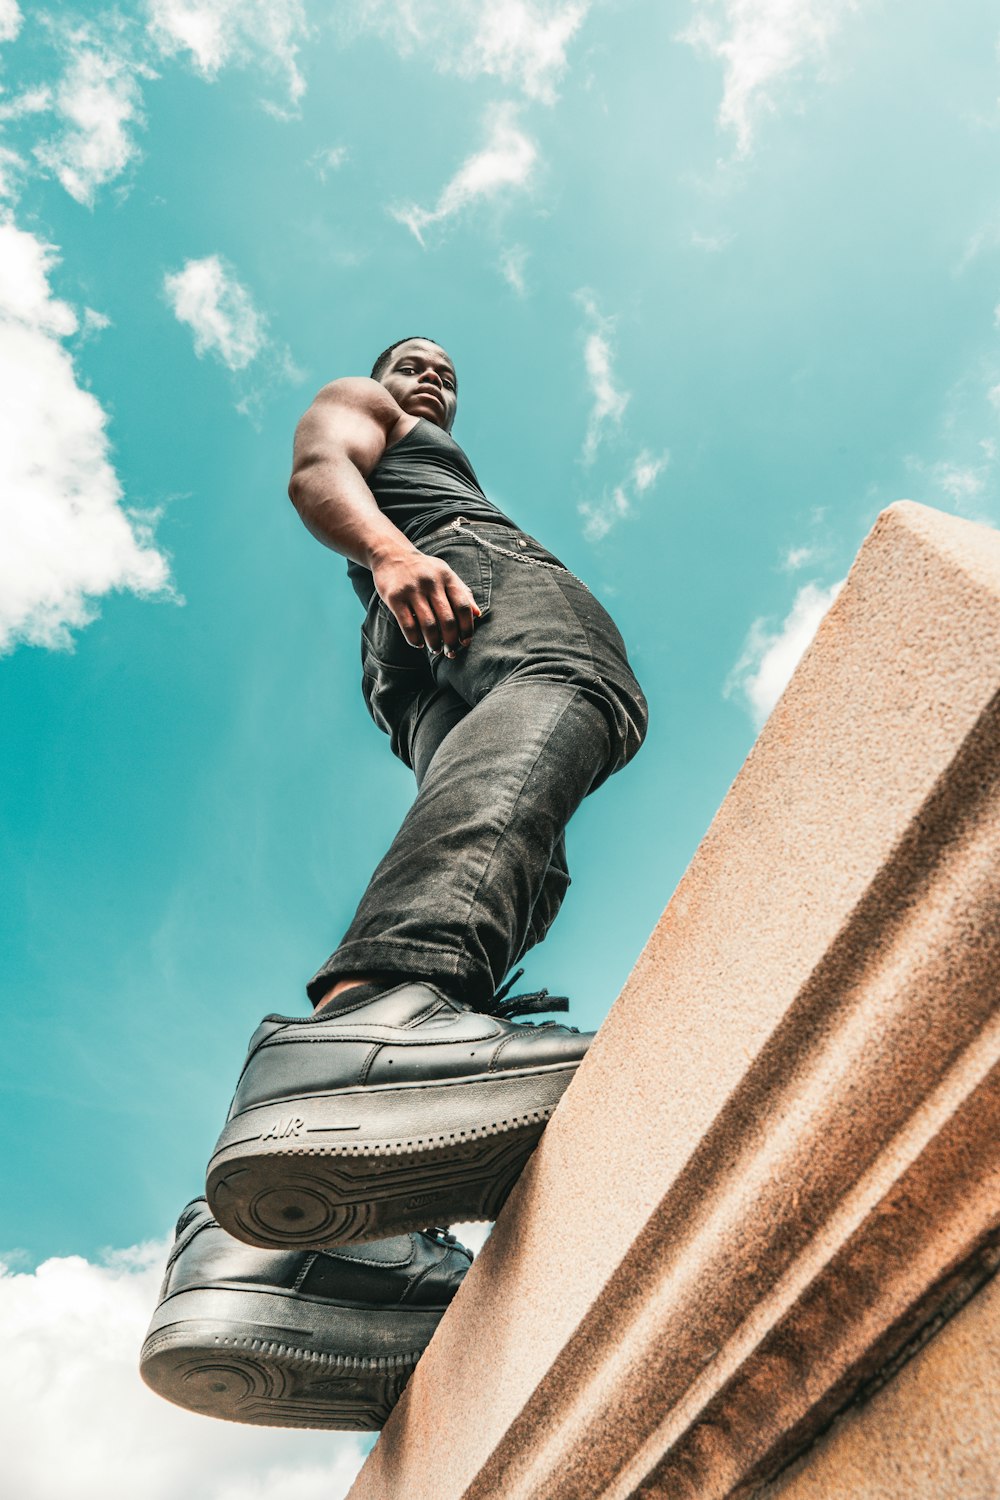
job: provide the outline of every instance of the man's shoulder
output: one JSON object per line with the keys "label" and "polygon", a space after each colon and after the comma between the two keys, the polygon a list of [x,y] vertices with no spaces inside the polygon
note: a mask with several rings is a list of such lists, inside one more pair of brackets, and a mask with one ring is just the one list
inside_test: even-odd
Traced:
{"label": "man's shoulder", "polygon": [[343,406],[368,412],[374,415],[391,414],[396,418],[401,413],[395,398],[378,382],[366,376],[346,376],[334,379],[322,387],[314,399],[315,403]]}
{"label": "man's shoulder", "polygon": [[303,419],[304,430],[318,426],[327,431],[332,423],[340,430],[346,421],[350,430],[354,430],[360,418],[363,425],[371,424],[387,438],[404,414],[391,394],[379,383],[367,377],[340,377],[323,386],[314,398]]}

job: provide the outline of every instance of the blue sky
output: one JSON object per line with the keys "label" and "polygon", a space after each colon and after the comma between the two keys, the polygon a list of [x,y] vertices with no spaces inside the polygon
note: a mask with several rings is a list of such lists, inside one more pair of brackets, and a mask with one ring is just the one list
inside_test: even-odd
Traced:
{"label": "blue sky", "polygon": [[[358,607],[342,565],[305,533],[285,497],[293,424],[327,379],[367,371],[376,352],[417,331],[453,354],[462,388],[457,430],[488,492],[609,604],[651,704],[652,729],[637,762],[583,809],[569,833],[573,887],[526,980],[574,997],[573,1019],[599,1024],[878,511],[904,496],[995,525],[1000,514],[1000,38],[995,6],[897,0],[152,0],[87,12],[0,2],[0,833],[6,898],[0,908],[5,1136],[2,1297],[35,1354],[42,1383],[55,1356],[46,1342],[69,1286],[83,1309],[74,1320],[78,1385],[109,1380],[139,1437],[118,1461],[109,1500],[133,1491],[172,1498],[188,1483],[184,1463],[200,1463],[205,1497],[329,1499],[357,1458],[356,1441],[257,1433],[244,1445],[215,1425],[167,1412],[138,1390],[129,1360],[172,1219],[198,1187],[249,1035],[263,1012],[304,1010],[303,981],[328,954],[411,798],[409,774],[394,761],[359,698]],[[44,1444],[27,1440],[3,1460],[26,1500],[59,1490]],[[82,1500],[110,1481],[98,1431],[77,1477]]]}

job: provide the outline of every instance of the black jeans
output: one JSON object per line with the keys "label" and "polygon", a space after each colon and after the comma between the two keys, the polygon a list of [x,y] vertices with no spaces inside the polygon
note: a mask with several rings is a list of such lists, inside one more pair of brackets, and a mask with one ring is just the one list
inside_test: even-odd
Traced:
{"label": "black jeans", "polygon": [[306,987],[316,1001],[343,975],[377,973],[432,980],[448,992],[484,1010],[513,962],[544,937],[569,885],[563,830],[582,798],[637,753],[646,731],[647,709],[615,624],[589,590],[534,540],[508,526],[470,523],[459,518],[421,541],[421,550],[446,560],[469,586],[482,612],[470,647],[451,660],[409,647],[388,609],[374,596],[362,629],[363,691],[372,718],[390,737],[393,750],[417,774],[418,795],[389,851],[376,870],[342,943]]}

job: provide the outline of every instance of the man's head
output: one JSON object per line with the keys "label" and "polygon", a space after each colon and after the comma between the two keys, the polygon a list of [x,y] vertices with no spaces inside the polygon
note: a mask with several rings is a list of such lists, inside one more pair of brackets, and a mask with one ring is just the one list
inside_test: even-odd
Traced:
{"label": "man's head", "polygon": [[450,431],[455,418],[457,403],[457,381],[452,361],[443,348],[430,339],[420,336],[410,336],[391,345],[376,360],[371,373],[390,393],[406,413],[425,418],[446,431]]}

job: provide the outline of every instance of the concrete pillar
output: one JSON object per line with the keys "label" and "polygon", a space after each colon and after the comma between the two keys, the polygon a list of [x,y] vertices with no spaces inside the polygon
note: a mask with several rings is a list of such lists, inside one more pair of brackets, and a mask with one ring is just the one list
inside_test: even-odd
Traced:
{"label": "concrete pillar", "polygon": [[935,1333],[898,1372],[864,1402],[851,1405],[801,1458],[758,1494],[758,1500],[998,1500],[1000,1484],[1000,1279],[994,1279]]}
{"label": "concrete pillar", "polygon": [[[997,1262],[1000,1173],[1000,533],[903,502],[880,515],[841,593],[744,765],[508,1204],[351,1492],[352,1500],[610,1500],[637,1495],[693,1500],[753,1494],[782,1470],[857,1394],[873,1387],[986,1282]],[[1000,1437],[983,1447],[1000,1493]],[[788,1476],[770,1493],[785,1500],[799,1496]]]}

